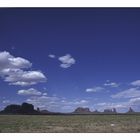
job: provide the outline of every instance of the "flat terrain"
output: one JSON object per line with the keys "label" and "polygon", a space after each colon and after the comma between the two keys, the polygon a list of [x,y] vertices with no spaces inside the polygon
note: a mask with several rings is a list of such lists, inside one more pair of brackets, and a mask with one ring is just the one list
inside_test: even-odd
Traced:
{"label": "flat terrain", "polygon": [[17,133],[20,132],[30,132],[34,133],[41,132],[53,132],[58,133],[56,132],[65,133],[75,133],[82,132],[80,133],[89,132],[94,133],[94,132],[98,133],[99,132],[136,132],[140,132],[140,116],[138,115],[72,115],[66,115],[68,116],[60,115],[43,115],[45,116],[37,115],[0,115],[0,132],[4,133],[11,132]]}

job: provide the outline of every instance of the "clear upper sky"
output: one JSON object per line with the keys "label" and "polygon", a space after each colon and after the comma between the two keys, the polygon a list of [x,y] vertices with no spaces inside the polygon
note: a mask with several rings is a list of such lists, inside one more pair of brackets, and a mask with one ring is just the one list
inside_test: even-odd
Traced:
{"label": "clear upper sky", "polygon": [[92,110],[96,109],[101,110],[114,107],[119,111],[126,111],[130,106],[137,111],[140,111],[139,106],[140,108],[140,9],[122,9],[116,8],[112,9],[92,8],[80,8],[74,9],[70,8],[56,9],[51,8],[41,9],[15,9],[1,8],[0,11],[0,105],[1,109],[9,104],[15,103],[19,104],[23,102],[28,102],[43,109],[47,109],[51,111],[56,111],[67,112],[72,111],[77,107],[88,107]]}

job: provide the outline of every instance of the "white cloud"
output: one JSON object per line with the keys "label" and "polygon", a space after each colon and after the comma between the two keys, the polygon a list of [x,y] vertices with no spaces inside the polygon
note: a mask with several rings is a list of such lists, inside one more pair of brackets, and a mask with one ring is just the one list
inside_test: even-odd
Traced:
{"label": "white cloud", "polygon": [[129,100],[131,101],[128,101],[132,104],[131,105],[135,106],[133,105],[138,106],[140,107],[140,97],[137,98],[133,98]]}
{"label": "white cloud", "polygon": [[89,103],[89,101],[85,100],[81,100],[77,101],[73,101],[68,103],[71,104],[72,103],[74,105],[78,105],[78,106]]}
{"label": "white cloud", "polygon": [[65,98],[61,98],[54,96],[49,97],[47,96],[42,95],[40,96],[32,96],[26,100],[28,102],[34,105],[36,106],[34,107],[38,107],[42,110],[46,109],[50,111],[57,112],[70,112],[74,111],[77,107],[90,107],[90,110],[92,107],[94,111],[95,107],[97,109],[100,111],[103,111],[105,109],[109,109],[116,108],[118,112],[124,112],[128,111],[129,107],[133,107],[131,108],[136,109],[140,107],[140,97],[138,98],[129,99],[128,101],[116,102],[103,102],[94,104],[89,100],[73,100],[69,100]]}
{"label": "white cloud", "polygon": [[[75,65],[76,60],[69,54],[66,54],[66,55],[58,57],[58,60],[61,62],[60,67],[65,68],[65,69],[71,67],[74,63]],[[48,57],[52,58],[56,58],[57,57],[53,54],[49,54]]]}
{"label": "white cloud", "polygon": [[136,88],[128,88],[130,89],[125,90],[113,95],[110,96],[113,98],[129,98],[140,97],[140,89]]}
{"label": "white cloud", "polygon": [[102,87],[96,86],[98,87],[88,88],[87,87],[86,92],[95,92],[93,93],[98,92],[99,92],[105,89]]}
{"label": "white cloud", "polygon": [[47,96],[47,93],[44,93],[41,95],[46,96]]}
{"label": "white cloud", "polygon": [[104,106],[108,103],[103,102],[101,103],[97,103],[98,106]]}
{"label": "white cloud", "polygon": [[120,85],[114,82],[111,82],[107,81],[104,85],[104,86],[117,87]]}
{"label": "white cloud", "polygon": [[46,96],[42,95],[44,96],[40,96],[36,97],[38,96],[30,97],[31,98],[27,99],[27,102],[31,103],[35,105],[35,107],[39,107],[41,109],[46,109],[50,111],[59,112],[57,111],[62,112],[71,112],[75,110],[75,108],[80,107],[78,106],[82,107],[87,106],[89,102],[86,100],[71,100],[71,101],[66,99],[57,97],[56,96],[52,96],[50,97]]}
{"label": "white cloud", "polygon": [[116,108],[117,110],[124,109],[126,111],[131,105],[129,101],[127,102],[116,102],[118,103],[108,102],[98,103],[96,104],[99,110],[102,111],[105,109],[111,109]]}
{"label": "white cloud", "polygon": [[12,68],[11,69],[13,68],[14,69],[26,68],[30,68],[32,65],[32,63],[31,63],[27,60],[23,58],[19,57],[15,57],[9,54],[11,53],[4,51],[5,52],[0,52],[0,69]]}
{"label": "white cloud", "polygon": [[124,111],[122,112],[124,112],[128,111],[129,107],[132,107],[135,111],[139,111],[140,105],[140,97],[136,98],[129,99],[128,101],[116,102],[118,103],[111,102],[107,102],[99,103],[95,104],[98,106],[98,109],[103,111],[105,109],[110,109],[115,108],[119,110],[117,111],[122,110]]}
{"label": "white cloud", "polygon": [[128,111],[129,107],[133,107],[131,108],[136,109],[139,107],[140,107],[140,97],[138,98],[129,99],[128,101],[116,102],[103,102],[94,104],[89,100],[71,100],[66,99],[57,97],[55,96],[47,97],[49,96],[40,95],[42,96],[31,96],[31,97],[27,99],[27,103],[28,102],[35,105],[35,107],[39,107],[42,110],[46,109],[50,111],[57,112],[70,112],[74,111],[77,107],[90,107],[90,109],[93,108],[93,110],[98,109],[99,111],[103,111],[105,109],[109,109],[116,108],[118,112],[124,112]]}
{"label": "white cloud", "polygon": [[39,95],[46,94],[47,96],[47,93],[43,93],[33,88],[29,88],[31,89],[23,90],[19,90],[17,93],[17,94],[22,95]]}
{"label": "white cloud", "polygon": [[39,71],[29,71],[17,70],[13,70],[13,72],[11,71],[8,76],[6,76],[4,81],[9,82],[11,86],[12,85],[18,85],[23,86],[34,85],[40,82],[45,82],[46,80],[46,78],[44,74]]}
{"label": "white cloud", "polygon": [[44,74],[40,71],[30,71],[27,69],[31,68],[32,64],[27,60],[23,58],[19,57],[15,57],[9,54],[11,53],[5,51],[4,52],[0,52],[0,77],[4,79],[4,81],[9,83],[9,85],[14,85],[27,86],[36,84],[40,82],[46,82],[46,78]]}
{"label": "white cloud", "polygon": [[2,102],[3,104],[7,104],[11,102],[8,100],[3,100]]}
{"label": "white cloud", "polygon": [[56,58],[57,57],[53,54],[49,54],[48,57],[52,58]]}
{"label": "white cloud", "polygon": [[62,56],[57,59],[61,62],[60,67],[64,68],[68,68],[72,66],[71,65],[75,64],[76,60],[69,54],[64,55],[66,56]]}
{"label": "white cloud", "polygon": [[129,100],[129,105],[130,103],[129,108],[130,106],[136,111],[140,111],[139,109],[140,107],[140,97],[136,98],[134,98]]}
{"label": "white cloud", "polygon": [[140,80],[135,80],[137,81],[133,81],[131,84],[131,85],[136,86],[140,86]]}

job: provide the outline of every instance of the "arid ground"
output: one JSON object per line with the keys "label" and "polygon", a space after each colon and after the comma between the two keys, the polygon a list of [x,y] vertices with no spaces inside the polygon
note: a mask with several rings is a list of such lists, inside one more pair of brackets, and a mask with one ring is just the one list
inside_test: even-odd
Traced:
{"label": "arid ground", "polygon": [[80,133],[78,132],[85,133],[92,133],[97,132],[95,133],[102,132],[111,132],[109,133],[116,132],[136,132],[136,133],[140,132],[140,116],[138,115],[66,115],[68,116],[62,115],[0,115],[0,132],[3,133],[12,133],[10,132],[17,133],[21,133],[25,132],[30,133],[30,132],[35,133],[39,132],[40,133],[44,132],[47,133],[59,133],[57,132],[64,133]]}

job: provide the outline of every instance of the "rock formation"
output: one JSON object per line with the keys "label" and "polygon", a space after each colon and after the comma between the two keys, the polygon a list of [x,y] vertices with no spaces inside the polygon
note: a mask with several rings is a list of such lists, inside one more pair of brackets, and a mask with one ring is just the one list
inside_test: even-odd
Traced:
{"label": "rock formation", "polygon": [[89,108],[85,108],[79,107],[76,109],[75,110],[73,113],[82,114],[92,113],[91,112]]}
{"label": "rock formation", "polygon": [[134,113],[135,111],[130,107],[127,113]]}
{"label": "rock formation", "polygon": [[112,108],[114,109],[106,109],[105,108],[104,113],[108,113],[112,114],[113,113],[117,113],[116,108]]}
{"label": "rock formation", "polygon": [[17,105],[15,104],[9,105],[6,107],[5,107],[3,111],[0,112],[3,114],[38,114],[39,112],[35,110],[34,111],[34,106],[32,104],[24,103],[21,105]]}

